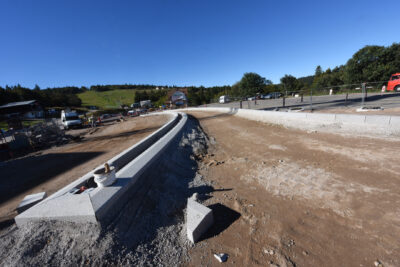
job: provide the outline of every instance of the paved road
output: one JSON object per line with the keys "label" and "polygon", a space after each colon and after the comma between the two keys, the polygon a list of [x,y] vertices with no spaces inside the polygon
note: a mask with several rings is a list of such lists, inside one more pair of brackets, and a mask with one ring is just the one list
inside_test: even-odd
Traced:
{"label": "paved road", "polygon": [[[354,94],[349,94],[346,102],[346,94],[338,95],[334,95],[312,96],[312,108],[318,110],[346,107],[360,107],[362,102],[361,98],[363,94],[359,93]],[[311,100],[310,96],[305,96],[302,103],[300,98],[289,97],[285,99],[285,107],[283,107],[283,98],[268,100],[257,100],[256,105],[254,101],[242,101],[242,108],[272,110],[276,108],[280,110],[284,110],[291,108],[303,107],[305,109],[311,109]],[[369,93],[365,101],[365,106],[370,107],[374,107],[393,108],[400,107],[400,93]],[[209,107],[229,107],[240,108],[240,102],[229,102],[231,103],[223,104],[215,103],[206,105]]]}

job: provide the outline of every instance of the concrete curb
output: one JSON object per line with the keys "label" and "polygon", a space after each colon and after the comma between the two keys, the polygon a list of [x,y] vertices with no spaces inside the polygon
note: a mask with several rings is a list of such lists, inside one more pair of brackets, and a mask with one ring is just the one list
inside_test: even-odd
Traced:
{"label": "concrete curb", "polygon": [[290,112],[268,111],[231,108],[219,108],[213,107],[211,108],[190,108],[180,110],[182,111],[202,111],[228,113],[232,114],[236,116],[248,119],[267,123],[271,123],[305,130],[316,129],[326,131],[334,132],[353,133],[371,135],[400,136],[400,116],[374,115],[333,114]]}
{"label": "concrete curb", "polygon": [[155,160],[157,160],[173,139],[179,134],[186,123],[187,119],[187,115],[183,113],[171,112],[165,112],[162,114],[169,114],[173,118],[155,132],[133,146],[122,152],[108,161],[109,164],[116,167],[117,171],[116,175],[117,179],[116,183],[109,187],[101,188],[96,188],[89,192],[84,192],[80,194],[70,194],[71,190],[78,188],[86,182],[100,166],[94,170],[83,176],[55,193],[45,200],[32,207],[19,215],[15,219],[17,226],[22,226],[27,223],[31,222],[49,220],[58,220],[74,222],[91,222],[105,224],[109,223],[119,211],[129,197],[127,193],[136,184],[141,182],[141,176]]}

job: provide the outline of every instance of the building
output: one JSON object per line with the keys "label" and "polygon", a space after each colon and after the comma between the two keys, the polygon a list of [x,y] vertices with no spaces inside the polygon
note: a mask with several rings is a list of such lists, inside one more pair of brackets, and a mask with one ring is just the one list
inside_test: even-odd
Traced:
{"label": "building", "polygon": [[187,104],[187,89],[180,89],[176,90],[173,90],[168,92],[168,100],[167,104],[170,105],[171,108],[175,107],[179,107],[186,106]]}
{"label": "building", "polygon": [[31,100],[27,101],[13,102],[0,106],[0,115],[3,117],[7,118],[18,117],[24,119],[30,119],[43,118],[44,116],[44,111],[41,105],[35,100]]}

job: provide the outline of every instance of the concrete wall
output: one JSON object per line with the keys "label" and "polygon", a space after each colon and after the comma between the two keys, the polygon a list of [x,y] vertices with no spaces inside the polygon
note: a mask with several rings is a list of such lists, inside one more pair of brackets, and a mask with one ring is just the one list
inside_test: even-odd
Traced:
{"label": "concrete wall", "polygon": [[[58,220],[76,222],[98,222],[106,224],[115,217],[125,203],[126,200],[132,197],[130,189],[138,184],[142,183],[141,176],[154,161],[157,160],[166,148],[182,129],[187,120],[187,116],[183,113],[179,114],[175,112],[171,113],[163,113],[171,116],[171,120],[158,130],[138,143],[124,151],[107,162],[117,168],[116,176],[118,180],[112,186],[103,188],[96,188],[92,191],[88,193],[84,192],[78,195],[69,193],[72,189],[77,188],[93,175],[94,170],[61,189],[48,198],[17,216],[15,220],[18,226],[22,226],[26,223],[30,222],[48,220]],[[102,165],[95,169],[102,167]]]}
{"label": "concrete wall", "polygon": [[378,115],[329,114],[321,113],[287,112],[266,111],[246,109],[226,108],[189,108],[182,111],[203,111],[229,113],[239,117],[262,122],[267,123],[279,124],[284,126],[306,130],[315,130],[331,132],[354,133],[362,135],[375,135],[396,136],[400,136],[400,116]]}

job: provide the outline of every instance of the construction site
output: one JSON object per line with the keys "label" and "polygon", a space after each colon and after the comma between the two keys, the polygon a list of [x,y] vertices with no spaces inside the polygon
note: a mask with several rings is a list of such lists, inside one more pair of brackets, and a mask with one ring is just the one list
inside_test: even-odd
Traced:
{"label": "construction site", "polygon": [[0,129],[0,267],[61,266],[207,266],[318,267],[323,266],[400,267],[400,41],[394,30],[398,24],[398,0],[370,1],[126,1],[23,1],[0,1]]}
{"label": "construction site", "polygon": [[[208,107],[161,112],[117,121],[93,128],[70,130],[62,135],[72,136],[61,143],[1,163],[0,244],[0,266],[52,265],[98,265],[215,266],[224,264],[238,266],[399,266],[400,211],[399,168],[396,157],[400,146],[400,117],[396,115],[373,115],[266,111],[221,107]],[[100,170],[107,173],[108,163],[115,178],[110,184],[100,183],[96,176]],[[34,196],[43,193],[39,199],[24,205],[25,195]]]}

